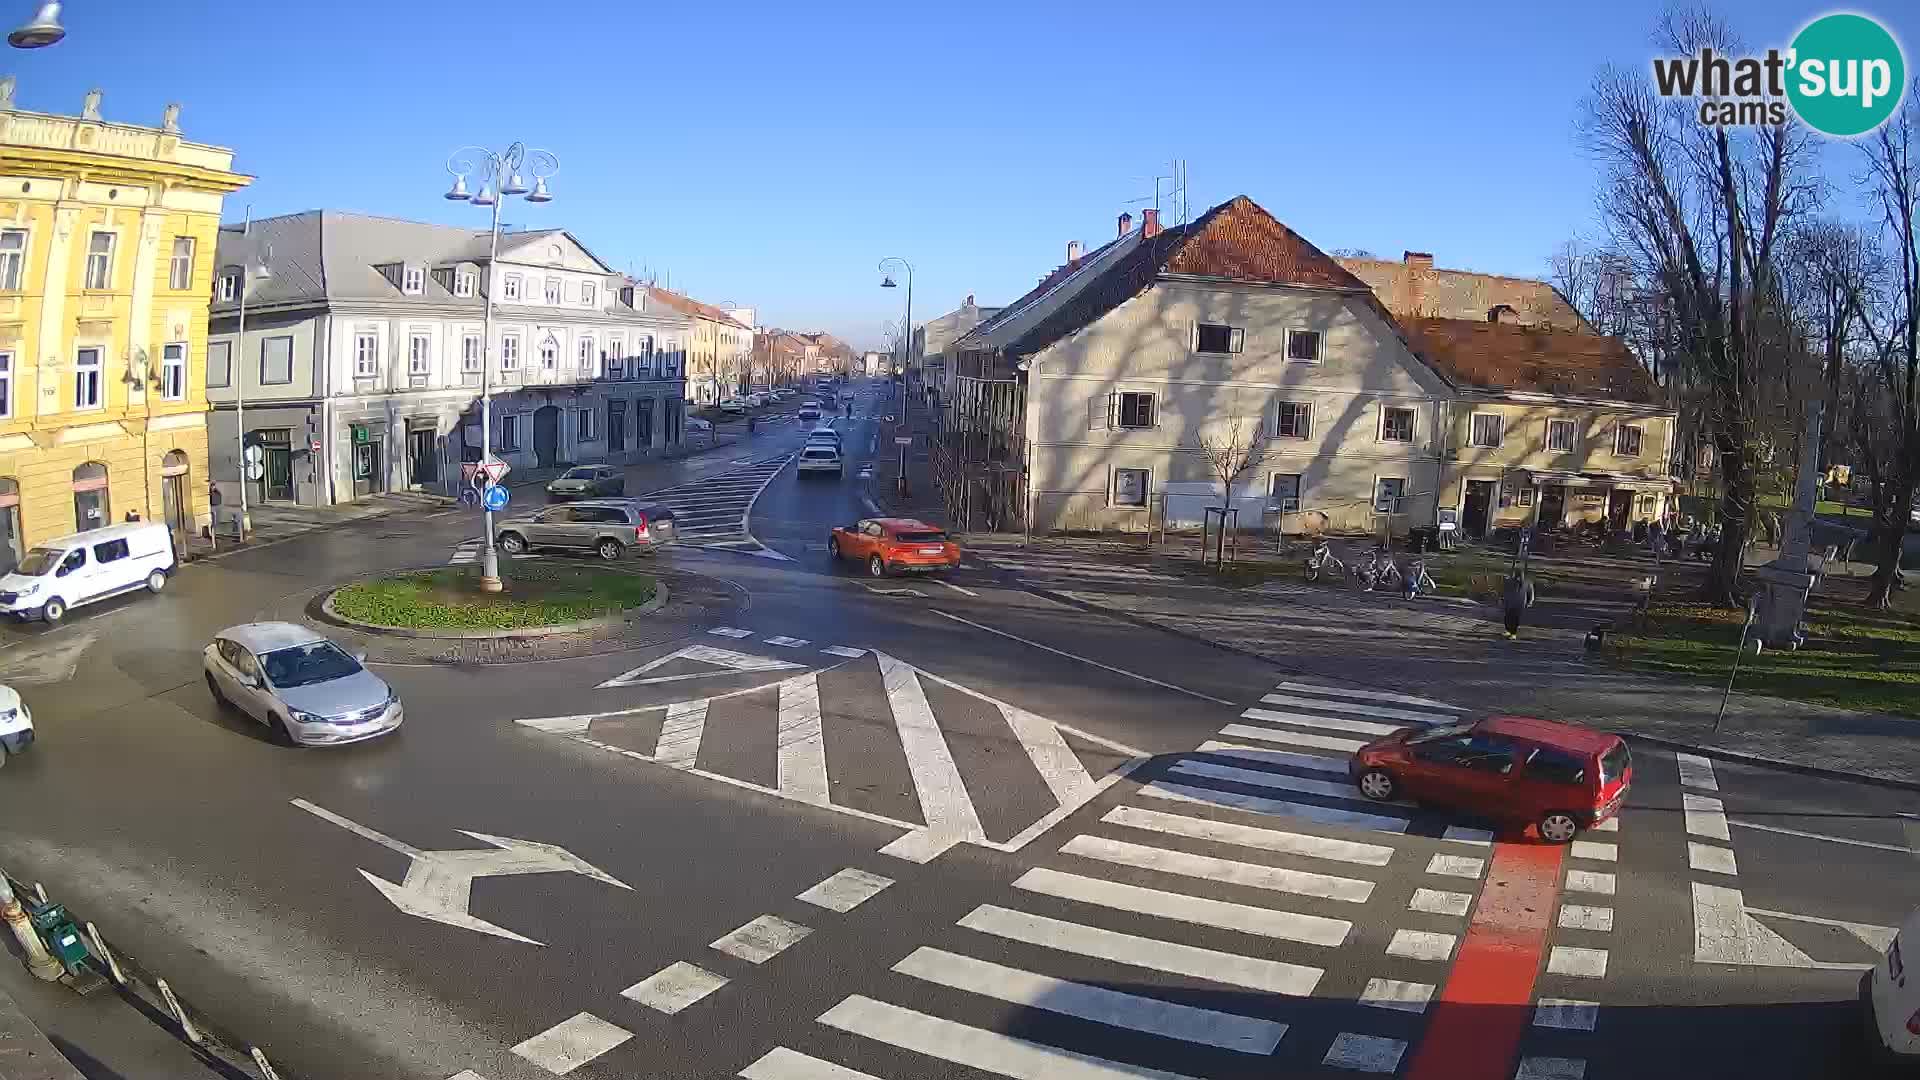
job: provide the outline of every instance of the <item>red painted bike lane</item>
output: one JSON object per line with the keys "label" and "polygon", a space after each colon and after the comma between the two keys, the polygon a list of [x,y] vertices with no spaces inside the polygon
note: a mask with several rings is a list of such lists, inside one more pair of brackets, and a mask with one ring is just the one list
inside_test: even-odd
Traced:
{"label": "red painted bike lane", "polygon": [[1407,1080],[1511,1080],[1521,1040],[1527,1030],[1533,990],[1546,948],[1567,851],[1564,845],[1497,842],[1485,884],[1450,973],[1407,1074]]}

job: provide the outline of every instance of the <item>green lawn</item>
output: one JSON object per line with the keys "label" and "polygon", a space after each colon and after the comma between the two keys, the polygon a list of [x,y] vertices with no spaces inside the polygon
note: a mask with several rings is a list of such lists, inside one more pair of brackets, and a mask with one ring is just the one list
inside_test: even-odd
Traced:
{"label": "green lawn", "polygon": [[[1910,611],[1872,612],[1853,604],[1816,601],[1808,626],[1808,641],[1797,651],[1772,650],[1743,660],[1735,686],[1740,690],[1845,707],[1920,718],[1920,621]],[[1664,601],[1654,604],[1646,633],[1610,638],[1620,662],[1639,670],[1690,676],[1724,684],[1741,632],[1745,612],[1680,601]]]}
{"label": "green lawn", "polygon": [[643,605],[654,597],[656,587],[653,577],[589,566],[544,562],[512,564],[503,593],[486,593],[478,590],[478,568],[468,567],[415,572],[357,582],[337,590],[331,599],[334,610],[344,618],[376,625],[420,629],[526,629],[584,620]]}

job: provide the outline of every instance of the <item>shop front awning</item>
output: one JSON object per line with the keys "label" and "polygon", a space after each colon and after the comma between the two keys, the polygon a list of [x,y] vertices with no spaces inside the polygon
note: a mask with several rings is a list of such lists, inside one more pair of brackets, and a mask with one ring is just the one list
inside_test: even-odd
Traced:
{"label": "shop front awning", "polygon": [[1673,492],[1677,483],[1671,478],[1599,471],[1577,472],[1554,470],[1538,470],[1516,469],[1510,471],[1523,482],[1539,486],[1564,486],[1570,488],[1607,488],[1651,492]]}

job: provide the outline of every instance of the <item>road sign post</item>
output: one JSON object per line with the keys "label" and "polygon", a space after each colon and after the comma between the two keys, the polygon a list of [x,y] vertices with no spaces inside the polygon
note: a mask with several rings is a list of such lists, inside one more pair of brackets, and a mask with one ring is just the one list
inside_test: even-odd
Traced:
{"label": "road sign post", "polygon": [[483,500],[485,508],[489,511],[497,512],[505,509],[509,502],[509,493],[506,487],[498,485],[490,485],[484,489]]}
{"label": "road sign post", "polygon": [[910,497],[910,485],[908,473],[908,450],[913,441],[911,436],[896,436],[895,442],[899,448],[899,467],[897,479],[897,491],[900,498],[905,499]]}

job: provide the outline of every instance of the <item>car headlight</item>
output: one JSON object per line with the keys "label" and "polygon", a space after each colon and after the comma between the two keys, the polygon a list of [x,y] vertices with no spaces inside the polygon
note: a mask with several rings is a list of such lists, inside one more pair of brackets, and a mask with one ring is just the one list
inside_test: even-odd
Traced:
{"label": "car headlight", "polygon": [[17,594],[21,596],[30,596],[40,590],[41,585],[38,581],[24,586],[16,590]]}
{"label": "car headlight", "polygon": [[331,718],[302,710],[289,708],[289,714],[296,723],[307,724],[322,723],[329,722]]}

